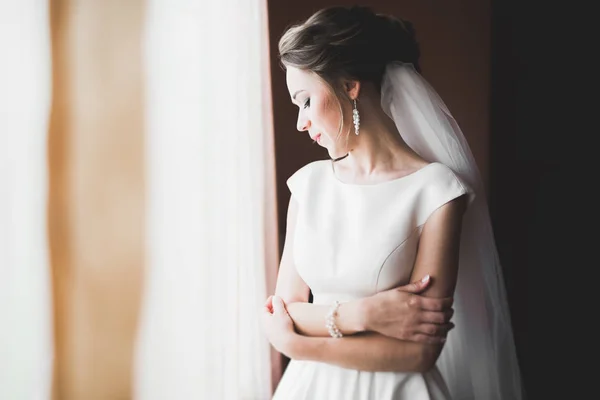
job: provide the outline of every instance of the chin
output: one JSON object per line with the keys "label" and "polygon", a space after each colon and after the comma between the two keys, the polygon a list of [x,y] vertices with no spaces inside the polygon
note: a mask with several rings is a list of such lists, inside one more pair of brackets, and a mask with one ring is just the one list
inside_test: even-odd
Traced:
{"label": "chin", "polygon": [[347,153],[339,150],[340,149],[333,149],[335,150],[328,149],[328,153],[331,159],[337,159],[341,157],[343,157],[348,154]]}

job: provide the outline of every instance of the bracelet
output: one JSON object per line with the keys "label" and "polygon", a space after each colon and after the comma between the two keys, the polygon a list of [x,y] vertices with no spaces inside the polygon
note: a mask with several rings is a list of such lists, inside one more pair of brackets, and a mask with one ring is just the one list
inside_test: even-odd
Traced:
{"label": "bracelet", "polygon": [[332,306],[329,312],[326,317],[326,326],[328,330],[331,337],[335,338],[339,338],[343,337],[342,333],[338,328],[335,323],[335,318],[338,314],[337,312],[340,305],[339,301],[336,300]]}

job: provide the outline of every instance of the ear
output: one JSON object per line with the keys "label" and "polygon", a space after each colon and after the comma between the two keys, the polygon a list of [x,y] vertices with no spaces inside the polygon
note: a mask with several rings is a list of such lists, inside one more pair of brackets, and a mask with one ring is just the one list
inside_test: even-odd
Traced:
{"label": "ear", "polygon": [[349,98],[350,100],[354,100],[358,98],[360,93],[361,85],[360,81],[354,80],[345,80],[343,83],[345,93]]}

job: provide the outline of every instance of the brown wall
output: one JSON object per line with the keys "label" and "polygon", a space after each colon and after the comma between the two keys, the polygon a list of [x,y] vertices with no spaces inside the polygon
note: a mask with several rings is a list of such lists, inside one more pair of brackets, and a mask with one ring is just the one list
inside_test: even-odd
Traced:
{"label": "brown wall", "polygon": [[[485,179],[488,169],[490,72],[490,0],[458,0],[451,3],[423,0],[396,4],[392,2],[371,0],[360,4],[372,7],[376,12],[388,13],[413,21],[422,52],[421,63],[423,74],[440,94],[461,126],[468,140]],[[354,5],[352,1],[328,1],[306,0],[302,2],[273,0],[268,3],[271,48],[273,104],[280,234],[282,238],[285,232],[285,219],[290,193],[285,183],[286,179],[300,167],[313,160],[328,158],[326,150],[313,144],[307,136],[296,131],[297,108],[291,104],[285,81],[285,72],[280,68],[277,58],[277,46],[279,38],[288,25],[304,20],[320,8],[335,5]]]}

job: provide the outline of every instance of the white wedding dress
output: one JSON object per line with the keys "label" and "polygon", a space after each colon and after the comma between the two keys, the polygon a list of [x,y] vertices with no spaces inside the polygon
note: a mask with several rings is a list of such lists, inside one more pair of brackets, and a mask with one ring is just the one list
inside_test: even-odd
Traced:
{"label": "white wedding dress", "polygon": [[[473,195],[451,169],[440,163],[432,163],[404,177],[376,184],[350,184],[342,182],[336,177],[331,160],[319,160],[304,166],[288,179],[288,186],[299,206],[293,248],[295,265],[299,274],[312,290],[314,303],[331,305],[335,299],[341,302],[372,295],[378,292],[409,283],[417,251],[421,230],[430,215],[442,205],[464,194]],[[273,400],[447,400],[452,398],[437,367],[425,373],[370,372],[347,369],[325,363],[291,360],[274,394]]]}

